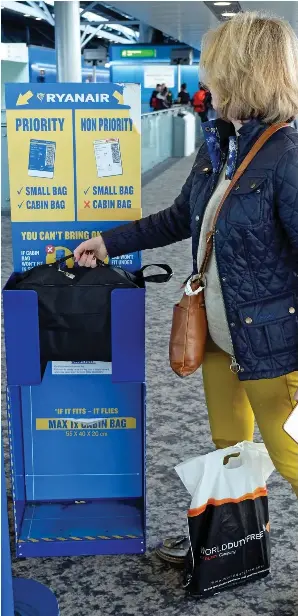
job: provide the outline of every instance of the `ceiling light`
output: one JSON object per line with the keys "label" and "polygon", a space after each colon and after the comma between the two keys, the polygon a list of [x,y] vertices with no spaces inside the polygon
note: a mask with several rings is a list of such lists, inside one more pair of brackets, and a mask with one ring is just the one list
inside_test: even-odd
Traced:
{"label": "ceiling light", "polygon": [[230,2],[214,2],[214,5],[217,6],[228,6],[232,3]]}
{"label": "ceiling light", "polygon": [[92,21],[97,22],[104,22],[108,21],[108,19],[91,11],[86,11],[83,16],[84,18],[85,19],[92,22]]}
{"label": "ceiling light", "polygon": [[43,19],[41,17],[37,17],[36,20],[39,21]]}
{"label": "ceiling light", "polygon": [[28,14],[24,14],[24,17],[28,18],[31,16]]}
{"label": "ceiling light", "polygon": [[232,17],[237,15],[237,13],[235,12],[226,12],[221,14],[223,15],[221,16],[226,17]]}

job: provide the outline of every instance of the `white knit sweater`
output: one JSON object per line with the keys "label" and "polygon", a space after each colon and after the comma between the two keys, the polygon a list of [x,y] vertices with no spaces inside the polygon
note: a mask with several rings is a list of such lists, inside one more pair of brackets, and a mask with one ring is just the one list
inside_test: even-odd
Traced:
{"label": "white knit sweater", "polygon": [[[220,349],[233,356],[234,352],[225,310],[221,287],[221,284],[224,284],[224,280],[220,281],[216,262],[215,247],[213,250],[206,273],[205,301],[209,332],[211,337],[214,342]],[[217,186],[206,207],[202,224],[198,250],[198,271],[200,271],[206,248],[206,234],[211,230],[215,214],[221,200],[231,181],[225,179],[226,168],[224,168],[219,178]]]}

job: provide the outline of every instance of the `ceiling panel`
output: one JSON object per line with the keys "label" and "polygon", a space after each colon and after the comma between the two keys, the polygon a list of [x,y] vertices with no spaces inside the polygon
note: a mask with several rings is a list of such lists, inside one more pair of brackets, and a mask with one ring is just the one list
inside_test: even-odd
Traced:
{"label": "ceiling panel", "polygon": [[[140,1],[132,1],[123,0],[106,3],[110,6],[123,11],[135,18],[139,19],[170,36],[195,48],[200,48],[202,36],[209,28],[217,25],[218,21],[203,1],[199,0],[195,1],[162,0]],[[243,10],[261,10],[281,16],[287,19],[298,34],[298,1],[259,1],[240,0],[240,4]],[[228,6],[222,8],[223,12],[229,10]]]}
{"label": "ceiling panel", "polygon": [[211,27],[219,23],[203,1],[165,1],[156,0],[135,2],[135,1],[120,0],[107,3],[110,6],[119,9],[151,26],[180,41],[186,43],[194,48],[200,49],[201,41],[203,34]]}

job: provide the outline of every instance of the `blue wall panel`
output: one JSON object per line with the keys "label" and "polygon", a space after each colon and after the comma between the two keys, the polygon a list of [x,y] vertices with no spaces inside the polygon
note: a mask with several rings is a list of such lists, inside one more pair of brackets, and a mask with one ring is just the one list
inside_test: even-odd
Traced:
{"label": "blue wall panel", "polygon": [[[54,83],[57,81],[56,77],[57,73],[56,68],[56,54],[55,50],[36,46],[29,46],[29,74],[30,82],[34,83],[39,82],[40,73],[41,69],[45,71],[45,83]],[[103,68],[98,68],[96,72],[97,78],[97,82],[109,82],[109,69]],[[82,56],[82,81],[85,83],[87,79],[92,79],[92,68],[85,66],[84,61]]]}
{"label": "blue wall panel", "polygon": [[199,78],[199,68],[198,64],[195,64],[191,66],[181,66],[181,83],[186,82],[188,91],[192,97],[195,92],[196,92],[198,88]]}

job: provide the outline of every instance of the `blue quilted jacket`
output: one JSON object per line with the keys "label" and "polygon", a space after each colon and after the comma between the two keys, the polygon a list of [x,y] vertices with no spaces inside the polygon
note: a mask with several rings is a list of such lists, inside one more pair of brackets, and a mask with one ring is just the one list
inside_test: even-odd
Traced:
{"label": "blue quilted jacket", "polygon": [[[222,209],[216,226],[215,249],[222,291],[235,357],[240,367],[239,380],[273,378],[298,370],[298,132],[290,126],[280,130],[264,145],[228,197]],[[197,251],[204,210],[217,183],[220,172],[227,158],[229,140],[235,138],[234,126],[220,120],[203,125],[206,133],[216,126],[216,139],[211,139],[201,147],[191,172],[179,195],[171,207],[134,223],[130,223],[104,233],[103,238],[110,256],[167,245],[192,237],[193,273],[197,273]],[[238,151],[235,168],[239,166],[266,126],[257,120],[253,120],[240,128],[238,140]]]}

